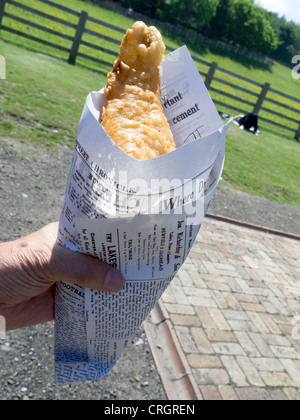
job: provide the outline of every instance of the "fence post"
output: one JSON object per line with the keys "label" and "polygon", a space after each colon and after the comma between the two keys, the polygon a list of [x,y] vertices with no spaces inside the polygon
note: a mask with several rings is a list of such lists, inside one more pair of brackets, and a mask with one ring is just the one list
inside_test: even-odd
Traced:
{"label": "fence post", "polygon": [[300,139],[300,123],[297,131],[295,135],[295,139],[299,141]]}
{"label": "fence post", "polygon": [[214,62],[212,62],[209,69],[205,82],[205,86],[209,89],[211,85],[213,79],[218,66],[218,64]]}
{"label": "fence post", "polygon": [[74,38],[72,47],[68,61],[69,63],[75,65],[76,61],[76,56],[77,56],[81,41],[85,26],[88,17],[88,13],[84,11],[82,11],[80,15],[79,21],[77,26],[76,33]]}
{"label": "fence post", "polygon": [[0,27],[1,29],[3,14],[4,16],[4,11],[6,0],[0,0]]}
{"label": "fence post", "polygon": [[269,83],[265,83],[262,88],[262,90],[259,96],[256,104],[254,108],[253,113],[258,114],[262,107],[264,101],[270,88],[270,84]]}

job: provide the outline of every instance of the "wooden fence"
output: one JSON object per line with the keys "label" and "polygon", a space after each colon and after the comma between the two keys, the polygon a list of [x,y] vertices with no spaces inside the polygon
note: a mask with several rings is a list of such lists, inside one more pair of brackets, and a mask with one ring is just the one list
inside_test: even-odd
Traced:
{"label": "wooden fence", "polygon": [[[0,0],[0,29],[62,51],[68,54],[68,63],[75,65],[77,56],[109,68],[112,68],[112,59],[110,62],[82,52],[82,46],[106,55],[116,57],[116,49],[114,52],[111,44],[119,46],[125,30],[90,16],[84,11],[79,12],[48,0],[38,0],[52,9],[65,12],[64,19],[39,10],[14,0]],[[259,115],[260,120],[295,134],[295,139],[300,140],[300,99],[285,94],[272,88],[268,83],[261,84],[218,66],[218,63],[210,63],[197,57],[193,57],[196,63],[202,68],[201,73],[207,87],[211,92],[215,104],[227,112],[241,113],[254,112]],[[61,26],[73,31],[72,35],[61,32],[39,23],[23,18],[21,13],[12,13],[6,9],[6,5],[12,5],[18,10],[25,11],[44,20],[57,23]],[[5,24],[12,21],[20,23],[50,35],[67,41],[70,45],[69,47],[51,41],[13,28]],[[98,30],[92,30],[87,27],[91,22]],[[113,31],[113,36],[108,36],[103,29],[110,33]],[[76,23],[70,23],[71,17],[76,19]],[[172,51],[172,48],[167,47],[167,50]],[[90,36],[87,41],[86,35]],[[91,36],[94,41],[91,43]]]}

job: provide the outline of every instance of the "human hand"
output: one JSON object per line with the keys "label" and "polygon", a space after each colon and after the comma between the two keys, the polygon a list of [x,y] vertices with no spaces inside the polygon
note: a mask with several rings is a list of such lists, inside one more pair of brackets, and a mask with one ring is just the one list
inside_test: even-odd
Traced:
{"label": "human hand", "polygon": [[6,319],[6,330],[12,330],[54,320],[54,299],[55,283],[62,281],[101,291],[114,292],[121,290],[124,286],[124,279],[121,274],[96,258],[73,252],[59,245],[57,241],[58,223],[53,223],[25,237],[12,242],[0,244],[0,315]]}

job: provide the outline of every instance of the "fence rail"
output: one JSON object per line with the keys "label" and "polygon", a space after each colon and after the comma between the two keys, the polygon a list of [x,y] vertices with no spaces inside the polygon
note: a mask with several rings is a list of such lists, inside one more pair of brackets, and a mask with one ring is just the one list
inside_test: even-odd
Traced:
{"label": "fence rail", "polygon": [[[0,0],[0,30],[8,32],[59,50],[68,53],[68,63],[76,64],[77,57],[111,68],[111,61],[106,55],[116,57],[117,52],[112,46],[119,46],[124,29],[90,16],[84,11],[79,12],[49,0],[38,0],[52,10],[58,10],[65,13],[63,18],[34,8],[14,0]],[[211,92],[215,104],[239,113],[255,112],[259,114],[260,120],[275,126],[294,133],[296,139],[300,140],[300,103],[299,99],[283,93],[274,89],[267,83],[262,84],[218,66],[218,63],[210,63],[197,57],[192,57],[201,69],[201,74],[205,79],[205,84]],[[45,39],[9,26],[14,21],[54,37],[54,40]],[[51,21],[65,28],[68,33],[51,28]],[[32,15],[43,21],[47,20],[47,25],[32,21]],[[86,49],[97,51],[100,56],[95,56],[86,53]],[[59,39],[64,39],[69,46],[57,43]],[[23,16],[22,11],[28,12],[31,20]],[[174,50],[167,46],[168,51]],[[17,12],[21,9],[20,17]],[[9,9],[13,6],[13,12]]]}

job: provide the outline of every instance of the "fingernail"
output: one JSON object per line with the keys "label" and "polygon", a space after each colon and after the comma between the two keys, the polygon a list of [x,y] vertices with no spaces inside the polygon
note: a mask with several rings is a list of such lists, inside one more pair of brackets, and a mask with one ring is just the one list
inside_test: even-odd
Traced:
{"label": "fingernail", "polygon": [[117,291],[121,290],[124,286],[124,279],[121,273],[113,269],[112,269],[108,271],[105,282],[105,286],[107,290],[112,291]]}

